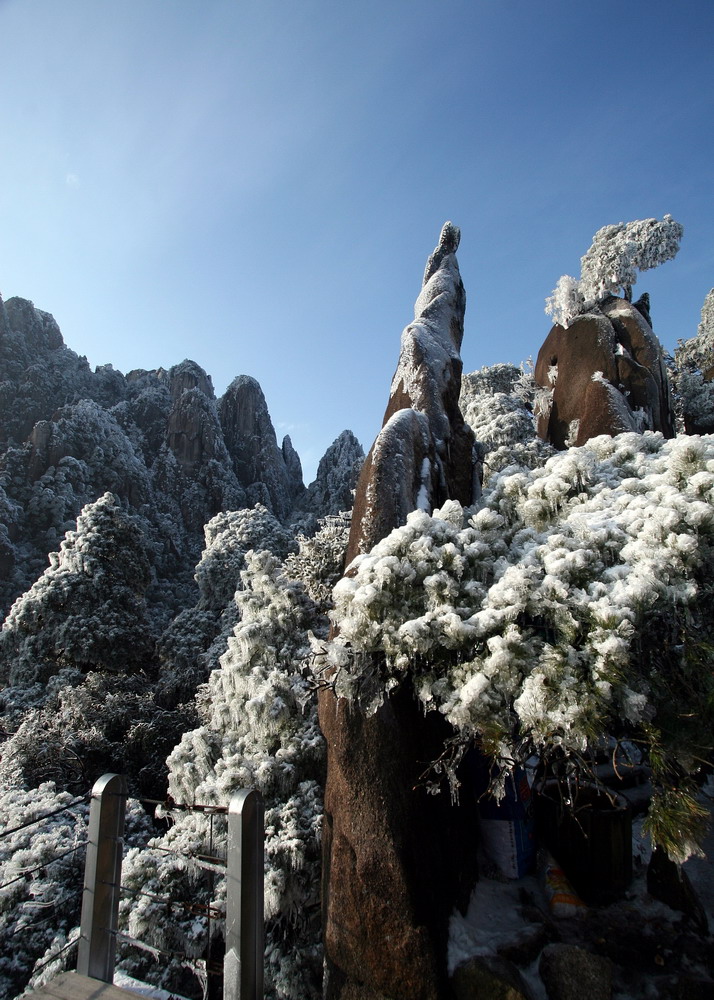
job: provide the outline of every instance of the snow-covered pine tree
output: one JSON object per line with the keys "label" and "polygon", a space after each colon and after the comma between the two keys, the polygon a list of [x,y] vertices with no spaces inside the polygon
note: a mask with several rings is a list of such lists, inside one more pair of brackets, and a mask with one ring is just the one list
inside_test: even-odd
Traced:
{"label": "snow-covered pine tree", "polygon": [[[266,807],[266,996],[283,1000],[307,1000],[320,995],[319,833],[322,811],[324,748],[317,721],[314,693],[303,666],[309,651],[308,630],[320,628],[320,617],[301,585],[288,580],[274,554],[246,552],[241,588],[234,594],[240,617],[218,666],[197,698],[202,726],[186,734],[169,758],[169,792],[175,802],[225,805],[237,789],[250,786],[262,792]],[[127,855],[123,879],[130,888],[156,885],[179,901],[198,898],[201,889],[185,863],[165,853],[216,850],[224,833],[216,821],[210,846],[207,817],[175,810],[170,830],[148,850]],[[205,930],[195,922],[167,919],[166,910],[145,899],[122,916],[130,934],[161,948],[181,949],[196,957],[205,954]],[[181,971],[170,966],[158,976],[172,989]],[[219,882],[213,904],[220,905],[225,889]],[[126,956],[127,969],[136,960]]]}
{"label": "snow-covered pine tree", "polygon": [[591,246],[581,259],[581,279],[565,275],[560,278],[553,293],[546,301],[546,313],[552,316],[556,324],[567,327],[575,316],[584,312],[606,296],[622,291],[627,299],[631,299],[631,289],[637,279],[637,272],[650,269],[676,256],[683,233],[683,226],[674,220],[671,215],[665,215],[661,221],[653,218],[605,226],[595,234]]}
{"label": "snow-covered pine tree", "polygon": [[11,685],[29,685],[37,681],[44,681],[64,667],[75,667],[84,672],[91,670],[126,673],[152,667],[153,643],[143,595],[151,579],[150,568],[144,549],[142,534],[134,519],[127,515],[114,495],[107,492],[95,502],[86,506],[78,518],[76,531],[67,532],[58,552],[51,553],[49,566],[28,592],[14,603],[0,633],[0,678]]}
{"label": "snow-covered pine tree", "polygon": [[323,662],[335,667],[337,691],[372,712],[407,675],[426,710],[437,709],[452,723],[466,744],[474,740],[507,769],[537,753],[544,765],[556,761],[575,768],[593,747],[626,737],[636,740],[649,752],[656,786],[648,821],[654,839],[678,861],[697,851],[702,832],[701,812],[693,798],[693,777],[709,751],[714,697],[710,660],[714,578],[714,437],[664,439],[659,433],[601,436],[549,459],[543,468],[509,470],[493,478],[478,507],[468,511],[452,500],[431,515],[419,510],[366,554],[357,557],[334,591],[337,639],[314,645]]}
{"label": "snow-covered pine tree", "polygon": [[532,371],[510,364],[495,364],[462,376],[459,405],[466,422],[471,428],[482,453],[482,480],[485,485],[494,473],[514,464],[531,467],[544,464],[553,451],[551,447],[536,436],[533,409],[536,389]]}
{"label": "snow-covered pine tree", "polygon": [[702,309],[701,317],[696,336],[685,341],[680,341],[674,353],[672,368],[675,402],[678,418],[685,433],[710,433],[714,428],[714,335],[714,288],[707,293]]}
{"label": "snow-covered pine tree", "polygon": [[266,507],[257,503],[253,508],[225,511],[216,515],[204,527],[205,546],[194,573],[199,592],[198,604],[179,613],[166,628],[157,643],[160,671],[158,694],[160,702],[167,707],[192,699],[199,684],[204,682],[226,648],[229,636],[239,616],[239,611],[233,599],[236,590],[242,587],[241,572],[244,567],[246,551],[267,550],[281,559],[298,547],[293,536]]}

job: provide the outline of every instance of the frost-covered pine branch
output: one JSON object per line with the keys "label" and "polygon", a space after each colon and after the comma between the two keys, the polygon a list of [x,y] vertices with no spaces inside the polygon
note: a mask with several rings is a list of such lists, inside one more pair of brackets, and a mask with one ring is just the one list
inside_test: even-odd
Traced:
{"label": "frost-covered pine branch", "polygon": [[[655,726],[684,774],[691,770],[691,746],[709,744],[714,689],[705,653],[712,625],[711,595],[714,590],[714,437],[665,439],[658,433],[596,437],[583,446],[554,456],[538,469],[509,469],[493,478],[478,509],[464,510],[453,500],[431,515],[418,510],[368,553],[358,556],[334,591],[337,637],[323,648],[327,662],[335,668],[339,695],[360,699],[371,712],[408,675],[425,710],[438,710],[467,742],[477,738],[498,759],[523,762],[531,753],[579,757],[598,741],[630,732],[648,744]],[[662,816],[671,787],[664,778],[652,808]],[[696,830],[681,828],[680,849],[695,842]]]}
{"label": "frost-covered pine branch", "polygon": [[552,316],[557,324],[567,327],[573,319],[609,294],[623,293],[626,299],[631,299],[631,290],[637,279],[637,272],[650,269],[676,256],[683,234],[683,226],[666,214],[661,221],[653,218],[605,226],[595,234],[591,247],[581,259],[581,275],[579,280],[565,274],[560,278],[554,291],[546,301],[546,313]]}

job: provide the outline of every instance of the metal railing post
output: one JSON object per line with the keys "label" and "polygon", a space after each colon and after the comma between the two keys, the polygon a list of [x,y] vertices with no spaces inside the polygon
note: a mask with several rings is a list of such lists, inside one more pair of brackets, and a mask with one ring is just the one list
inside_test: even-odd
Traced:
{"label": "metal railing post", "polygon": [[123,839],[127,792],[126,778],[122,775],[106,774],[96,781],[92,789],[77,965],[77,973],[109,983],[113,982],[123,846]]}
{"label": "metal railing post", "polygon": [[224,1000],[263,1000],[264,936],[264,805],[259,791],[244,789],[231,796],[228,813],[227,886],[226,915],[226,950],[224,962]]}

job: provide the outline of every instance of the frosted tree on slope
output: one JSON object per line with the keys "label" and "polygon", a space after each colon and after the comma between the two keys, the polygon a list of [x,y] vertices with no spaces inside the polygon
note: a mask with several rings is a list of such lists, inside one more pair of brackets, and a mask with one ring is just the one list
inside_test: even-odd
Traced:
{"label": "frosted tree on slope", "polygon": [[50,565],[27,593],[14,602],[0,633],[0,677],[11,684],[26,685],[45,680],[63,667],[72,666],[84,671],[95,670],[124,673],[147,667],[153,655],[153,645],[143,595],[151,580],[151,571],[144,549],[141,531],[111,492],[84,508],[77,521],[77,531],[67,531],[58,553],[50,553]]}
{"label": "frosted tree on slope", "polygon": [[605,226],[595,234],[591,247],[581,259],[581,279],[565,275],[560,278],[553,293],[546,301],[546,313],[552,316],[557,324],[567,327],[575,316],[584,312],[609,294],[615,295],[622,291],[626,299],[631,300],[631,290],[637,279],[637,272],[648,270],[676,256],[683,233],[683,226],[674,220],[671,215],[665,215],[661,221],[653,218]]}
{"label": "frosted tree on slope", "polygon": [[703,305],[697,335],[686,341],[680,341],[674,353],[673,366],[673,380],[678,419],[682,422],[687,433],[710,433],[714,427],[714,324],[714,288],[708,292]]}
{"label": "frosted tree on slope", "polygon": [[492,475],[514,464],[531,467],[542,465],[552,452],[552,448],[536,436],[533,411],[536,391],[532,370],[525,370],[510,364],[496,364],[462,376],[459,405],[466,422],[471,428],[483,454],[482,479],[486,485]]}
{"label": "frosted tree on slope", "polygon": [[[186,734],[169,757],[169,793],[177,803],[225,804],[240,787],[255,787],[263,794],[266,807],[266,996],[296,1000],[319,996],[321,969],[319,913],[319,831],[321,819],[324,748],[317,721],[314,693],[302,666],[309,651],[308,630],[321,627],[314,606],[300,585],[287,580],[276,557],[266,551],[246,553],[241,586],[234,597],[240,616],[219,665],[197,697],[202,726]],[[173,861],[164,851],[207,849],[209,833],[206,817],[175,812],[173,828],[148,851],[127,856],[123,876],[129,888],[161,883],[162,891],[180,899],[194,898],[196,891],[182,861]],[[126,916],[130,934],[165,949],[182,934],[181,947],[199,956],[206,943],[188,924],[183,930],[148,900]],[[215,902],[219,906],[225,888],[219,885]]]}
{"label": "frosted tree on slope", "polygon": [[194,573],[199,592],[198,604],[180,612],[165,629],[157,643],[160,671],[158,691],[160,702],[167,707],[173,707],[181,701],[193,699],[199,684],[205,681],[211,668],[216,666],[219,658],[225,651],[229,636],[239,616],[239,611],[233,599],[236,590],[242,587],[241,572],[245,565],[245,553],[251,550],[268,550],[281,559],[296,547],[294,539],[269,510],[259,503],[252,508],[224,511],[213,517],[204,527],[205,546]]}

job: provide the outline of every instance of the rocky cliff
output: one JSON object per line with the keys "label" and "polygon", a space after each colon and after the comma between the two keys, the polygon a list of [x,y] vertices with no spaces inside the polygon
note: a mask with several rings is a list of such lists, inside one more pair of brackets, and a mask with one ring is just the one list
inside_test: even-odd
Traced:
{"label": "rocky cliff", "polygon": [[47,555],[73,525],[82,507],[109,491],[118,497],[127,511],[143,519],[150,546],[155,581],[147,594],[148,602],[169,603],[166,614],[184,601],[182,594],[193,587],[193,570],[203,544],[203,526],[218,512],[262,505],[282,522],[299,521],[303,530],[322,516],[345,507],[356,479],[359,445],[354,441],[352,461],[335,463],[335,443],[326,457],[327,464],[309,491],[304,487],[300,459],[288,437],[279,446],[260,384],[248,376],[238,376],[217,401],[210,376],[194,361],[186,360],[168,369],[134,370],[125,375],[108,365],[94,369],[67,346],[53,317],[26,300],[14,298],[0,305],[0,606],[6,611],[13,599],[29,587],[46,566]]}

